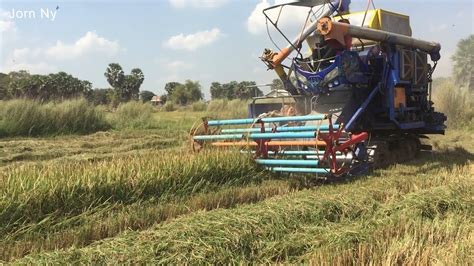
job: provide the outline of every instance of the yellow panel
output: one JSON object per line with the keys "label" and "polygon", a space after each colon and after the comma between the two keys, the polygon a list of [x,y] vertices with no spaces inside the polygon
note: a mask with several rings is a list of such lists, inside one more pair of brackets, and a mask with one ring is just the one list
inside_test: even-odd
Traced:
{"label": "yellow panel", "polygon": [[381,29],[380,22],[380,10],[376,10],[375,14],[369,25],[369,28],[377,29]]}
{"label": "yellow panel", "polygon": [[[411,36],[410,20],[408,16],[401,14],[380,9],[376,9],[367,11],[366,18],[364,22],[364,27],[396,33]],[[336,16],[335,19],[338,20],[342,18],[348,19],[352,25],[361,26],[366,11],[361,12],[356,12],[348,14],[341,16]]]}

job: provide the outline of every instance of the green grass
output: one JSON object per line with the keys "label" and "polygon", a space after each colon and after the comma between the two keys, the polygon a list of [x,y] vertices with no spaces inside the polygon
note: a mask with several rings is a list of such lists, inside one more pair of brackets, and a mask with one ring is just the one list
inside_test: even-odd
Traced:
{"label": "green grass", "polygon": [[[428,141],[434,145],[435,151],[423,153],[414,161],[377,170],[367,176],[345,182],[305,186],[312,183],[296,177],[276,176],[260,170],[250,158],[231,152],[190,154],[187,132],[196,121],[209,114],[209,106],[207,111],[152,111],[147,128],[123,127],[87,135],[57,135],[39,138],[19,137],[0,139],[0,262],[26,264],[35,263],[170,263],[174,264],[235,263],[386,264],[466,264],[470,261],[473,233],[474,135],[469,131],[448,131],[447,136],[436,136]],[[106,120],[112,121],[114,113],[108,113]],[[219,113],[223,118],[231,114]]]}
{"label": "green grass", "polygon": [[151,104],[139,102],[131,101],[132,102],[123,103],[119,105],[116,111],[109,116],[112,124],[115,129],[143,129],[152,128],[155,126],[153,118],[153,113],[155,109]]}
{"label": "green grass", "polygon": [[208,116],[219,119],[226,118],[240,118],[248,116],[248,105],[249,101],[234,99],[236,100],[232,100],[219,99],[215,100],[211,100],[207,107]]}
{"label": "green grass", "polygon": [[54,103],[42,104],[38,102],[30,100],[12,100],[0,102],[0,137],[11,136],[35,136],[54,135],[77,134],[86,134],[109,129],[110,126],[105,119],[103,112],[100,112],[96,107],[92,106],[84,100],[71,100],[58,103]]}

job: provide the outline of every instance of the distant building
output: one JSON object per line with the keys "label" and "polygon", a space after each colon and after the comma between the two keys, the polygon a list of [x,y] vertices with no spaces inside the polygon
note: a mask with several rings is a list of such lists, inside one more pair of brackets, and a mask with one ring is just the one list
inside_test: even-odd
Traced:
{"label": "distant building", "polygon": [[151,103],[156,106],[161,105],[162,105],[162,101],[160,97],[161,96],[156,96],[158,95],[154,96],[153,96],[151,100]]}

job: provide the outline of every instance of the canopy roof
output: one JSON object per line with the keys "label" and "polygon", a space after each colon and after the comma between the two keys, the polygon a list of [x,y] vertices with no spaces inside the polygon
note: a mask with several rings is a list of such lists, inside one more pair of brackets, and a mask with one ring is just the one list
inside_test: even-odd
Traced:
{"label": "canopy roof", "polygon": [[308,7],[312,7],[322,5],[330,2],[330,0],[295,0],[293,1],[273,6],[272,6],[266,9],[271,9],[277,7],[289,5],[294,6]]}

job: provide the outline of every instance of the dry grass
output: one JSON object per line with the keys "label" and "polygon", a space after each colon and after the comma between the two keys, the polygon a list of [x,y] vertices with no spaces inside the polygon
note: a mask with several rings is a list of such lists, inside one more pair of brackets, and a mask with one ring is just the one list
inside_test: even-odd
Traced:
{"label": "dry grass", "polygon": [[436,110],[442,112],[448,117],[447,124],[450,128],[466,129],[474,130],[474,101],[472,98],[472,93],[456,85],[453,79],[447,78],[435,80],[433,87],[433,99]]}
{"label": "dry grass", "polygon": [[77,215],[58,220],[52,219],[39,223],[34,223],[26,225],[11,234],[0,240],[0,259],[7,260],[23,257],[30,253],[35,253],[62,248],[85,246],[95,241],[114,236],[126,230],[143,230],[157,223],[201,210],[210,210],[218,208],[232,208],[240,204],[254,203],[273,196],[285,194],[292,190],[286,181],[266,181],[262,184],[242,187],[225,188],[212,193],[202,193],[182,199],[160,202],[155,200],[143,201],[128,205],[117,204],[109,205],[105,204]]}
{"label": "dry grass", "polygon": [[[420,159],[413,165],[378,171],[372,176],[346,184],[330,185],[292,193],[285,196],[272,198],[259,203],[227,210],[223,209],[207,212],[199,212],[141,231],[130,231],[114,238],[101,241],[84,248],[42,253],[23,259],[22,263],[40,262],[105,263],[193,263],[243,263],[308,262],[372,264],[395,263],[455,263],[464,264],[470,261],[468,247],[472,240],[473,204],[471,192],[474,187],[471,164],[460,164],[450,169],[444,168],[433,170]],[[413,172],[420,168],[419,174],[400,175],[398,168]]]}
{"label": "dry grass", "polygon": [[0,235],[12,232],[27,223],[39,222],[52,216],[59,217],[78,214],[106,203],[111,204],[129,204],[150,199],[167,199],[183,197],[191,194],[215,190],[219,187],[225,185],[243,185],[261,180],[261,175],[259,170],[255,168],[251,159],[245,156],[237,156],[231,153],[210,153],[193,156],[179,152],[153,152],[146,155],[117,157],[112,159],[95,162],[67,162],[59,164],[29,165],[22,167],[5,167],[0,175],[0,192],[3,196],[0,201]]}

